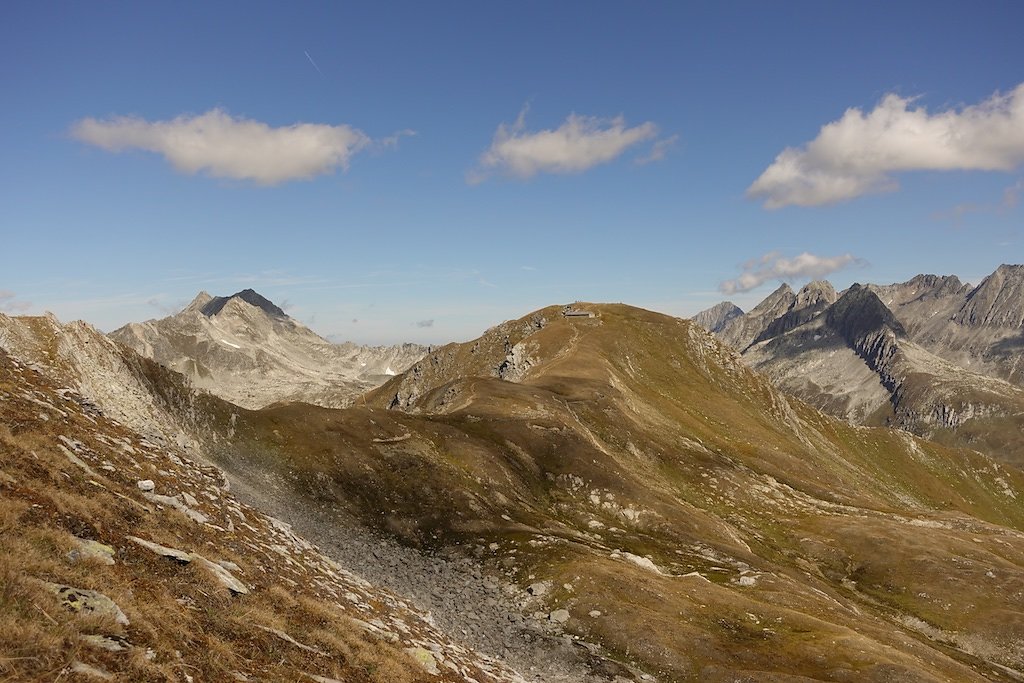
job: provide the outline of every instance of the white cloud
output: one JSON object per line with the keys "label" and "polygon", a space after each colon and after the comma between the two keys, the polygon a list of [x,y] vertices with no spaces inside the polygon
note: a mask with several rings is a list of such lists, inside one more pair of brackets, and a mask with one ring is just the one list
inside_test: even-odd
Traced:
{"label": "white cloud", "polygon": [[33,306],[30,302],[17,300],[15,293],[9,290],[0,290],[0,312],[11,313],[18,313],[26,311]]}
{"label": "white cloud", "polygon": [[743,272],[735,279],[723,281],[718,287],[721,292],[728,295],[749,291],[770,280],[786,280],[806,278],[810,279],[821,278],[855,263],[863,262],[849,253],[832,257],[823,257],[804,252],[792,258],[782,257],[776,250],[745,262],[742,267]]}
{"label": "white cloud", "polygon": [[608,119],[570,114],[558,129],[530,132],[525,130],[525,107],[511,126],[504,123],[499,125],[490,146],[480,157],[478,168],[466,176],[469,183],[483,182],[493,171],[524,179],[542,172],[553,173],[578,173],[615,159],[633,145],[654,138],[657,134],[657,126],[651,121],[629,128],[622,116]]}
{"label": "white cloud", "polygon": [[275,128],[258,121],[234,117],[217,108],[197,116],[182,115],[172,120],[151,122],[137,117],[116,117],[105,120],[86,118],[74,124],[71,131],[74,138],[112,152],[139,149],[161,154],[179,171],[191,174],[205,172],[212,176],[253,181],[262,185],[272,185],[291,180],[307,179],[339,169],[347,169],[352,156],[371,143],[370,137],[351,126],[302,123]]}
{"label": "white cloud", "polygon": [[675,146],[679,139],[679,135],[676,134],[669,137],[656,141],[652,146],[650,152],[646,155],[637,159],[636,163],[641,165],[663,160],[671,148]]}
{"label": "white cloud", "polygon": [[889,174],[917,170],[967,170],[1012,171],[1024,162],[1024,86],[1023,82],[1007,94],[998,93],[978,104],[929,114],[924,107],[913,107],[914,99],[892,94],[886,95],[874,109],[867,113],[857,108],[848,109],[840,119],[823,126],[815,139],[800,148],[787,147],[747,190],[748,197],[762,199],[766,208],[780,208],[788,205],[809,206],[840,202],[868,193],[894,190],[898,184]]}
{"label": "white cloud", "polygon": [[417,135],[417,131],[410,129],[403,129],[387,137],[378,139],[375,146],[381,149],[393,148],[397,146],[402,137],[412,137]]}

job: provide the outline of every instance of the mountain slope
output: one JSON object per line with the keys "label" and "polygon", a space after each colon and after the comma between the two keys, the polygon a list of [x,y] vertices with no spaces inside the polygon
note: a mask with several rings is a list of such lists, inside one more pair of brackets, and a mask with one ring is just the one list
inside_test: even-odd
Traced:
{"label": "mountain slope", "polygon": [[476,341],[437,348],[402,375],[366,395],[366,407],[335,411],[286,406],[238,416],[235,433],[215,454],[221,464],[241,476],[267,476],[287,487],[292,506],[341,509],[420,548],[460,548],[482,560],[485,570],[528,589],[526,634],[558,625],[607,659],[666,680],[795,680],[839,678],[854,680],[1010,680],[1006,667],[1024,670],[1024,600],[1015,587],[1024,579],[1024,513],[1019,506],[1022,476],[977,453],[949,450],[902,433],[851,426],[787,399],[709,335],[688,322],[620,305],[579,305],[595,317],[568,317],[555,306],[491,329]]}
{"label": "mountain slope", "polygon": [[0,314],[0,348],[21,361],[43,372],[60,386],[79,395],[88,409],[102,412],[158,444],[173,444],[179,447],[194,450],[200,447],[195,435],[198,424],[206,421],[209,407],[202,398],[189,391],[180,375],[169,371],[121,346],[90,325],[81,321],[64,324],[52,315],[11,317]]}
{"label": "mountain slope", "polygon": [[243,407],[258,408],[274,403],[299,401],[331,407],[345,406],[360,393],[381,383],[422,356],[427,348],[412,344],[384,347],[366,347],[349,343],[338,345],[328,342],[288,316],[282,309],[249,288],[228,297],[213,297],[202,291],[192,303],[176,315],[143,323],[131,323],[111,333],[113,339],[186,376],[193,384]]}
{"label": "mountain slope", "polygon": [[954,276],[920,275],[905,283],[874,287],[880,297],[904,324],[910,339],[929,351],[967,369],[1022,385],[1024,379],[1024,265],[1004,265],[1000,266],[976,287],[965,286]]}
{"label": "mountain slope", "polygon": [[[895,426],[946,443],[980,449],[1006,462],[1024,465],[1024,389],[1000,378],[1014,378],[1013,370],[1021,361],[1023,348],[1012,352],[1012,326],[1019,323],[1016,309],[1024,305],[1015,298],[1017,268],[1004,266],[977,288],[964,287],[956,277],[919,276],[905,283],[885,286],[854,285],[837,299],[821,295],[817,306],[800,306],[795,299],[784,313],[778,306],[778,292],[771,294],[759,307],[770,314],[733,320],[734,329],[761,330],[742,352],[748,365],[766,374],[778,386],[824,410],[857,423]],[[726,340],[728,329],[718,335]],[[963,313],[969,309],[986,313]]]}
{"label": "mountain slope", "polygon": [[224,472],[192,460],[175,446],[157,445],[93,410],[79,397],[0,349],[0,653],[0,678],[13,681],[94,680],[169,681],[288,680],[407,683],[415,681],[524,681],[514,671],[457,644],[431,624],[430,616],[345,570],[280,521],[241,503],[231,494]]}

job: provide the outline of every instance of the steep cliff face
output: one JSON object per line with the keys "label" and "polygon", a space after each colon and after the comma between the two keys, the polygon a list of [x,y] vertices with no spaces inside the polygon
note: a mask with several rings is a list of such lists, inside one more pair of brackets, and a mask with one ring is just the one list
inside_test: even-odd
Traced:
{"label": "steep cliff face", "polygon": [[896,366],[899,361],[900,348],[898,338],[905,336],[905,329],[889,309],[867,288],[855,284],[825,312],[825,322],[840,335],[871,369],[878,373],[884,386],[893,392],[900,380]]}
{"label": "steep cliff face", "polygon": [[33,317],[10,317],[0,314],[0,348],[45,373],[54,380],[86,401],[97,411],[101,412],[159,443],[172,443],[183,448],[197,448],[194,432],[201,428],[203,407],[196,404],[196,397],[186,389],[181,377],[127,350],[87,323],[76,321],[64,324],[52,315]]}
{"label": "steep cliff face", "polygon": [[186,376],[194,385],[243,407],[258,408],[274,403],[298,401],[330,407],[346,406],[359,394],[384,382],[392,375],[405,369],[427,351],[425,347],[409,344],[386,347],[370,347],[351,344],[332,344],[290,317],[277,305],[250,289],[225,297],[212,297],[203,291],[181,313],[159,320],[129,324],[111,333],[111,337],[140,353]]}
{"label": "steep cliff face", "polygon": [[877,288],[880,296],[905,326],[910,339],[932,353],[972,371],[1006,380],[1021,386],[1024,382],[1024,265],[1002,265],[975,287],[962,284],[956,277],[918,276],[907,282]]}

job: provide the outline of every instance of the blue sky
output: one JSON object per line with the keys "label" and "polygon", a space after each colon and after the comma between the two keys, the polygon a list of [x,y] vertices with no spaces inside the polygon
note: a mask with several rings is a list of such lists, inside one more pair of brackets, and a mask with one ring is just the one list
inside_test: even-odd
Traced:
{"label": "blue sky", "polygon": [[0,23],[0,244],[0,310],[84,319],[104,329],[173,312],[202,289],[221,296],[251,286],[327,337],[374,343],[461,340],[541,306],[575,300],[620,301],[686,316],[727,297],[748,309],[787,277],[795,286],[821,275],[836,284],[903,281],[920,272],[953,273],[975,282],[1004,262],[1024,262],[1024,40],[1024,3],[570,3],[6,3]]}

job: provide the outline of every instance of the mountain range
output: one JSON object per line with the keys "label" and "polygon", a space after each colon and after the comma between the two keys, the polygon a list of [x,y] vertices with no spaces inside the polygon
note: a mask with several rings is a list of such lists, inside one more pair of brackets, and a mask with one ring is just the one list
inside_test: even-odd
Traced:
{"label": "mountain range", "polygon": [[[821,282],[796,293],[782,288],[759,310],[735,317],[725,306],[708,319],[747,344],[742,355],[693,322],[619,304],[552,305],[485,331],[477,340],[432,348],[343,409],[276,399],[264,407],[245,407],[81,323],[60,324],[55,318],[0,318],[0,527],[5,584],[0,593],[2,675],[18,680],[151,680],[478,681],[1009,681],[1024,678],[1024,473],[993,449],[968,450],[962,436],[943,444],[895,428],[869,427],[868,388],[825,401],[826,385],[812,398],[847,419],[831,416],[778,387],[780,377],[750,368],[754,350],[776,344],[819,353],[800,362],[843,360],[837,371],[901,394],[990,381],[993,395],[1018,388],[1010,379],[969,372],[910,338],[923,329],[869,285],[838,292]],[[257,355],[265,338],[278,358],[293,331],[280,308],[252,292],[222,299],[201,297],[190,306],[197,349],[212,357],[210,339],[223,339]],[[1013,368],[1012,335],[986,331],[945,338],[949,354],[994,347],[983,368]],[[973,296],[962,326],[1008,326],[1014,302],[992,292]],[[154,350],[170,325],[149,327]],[[976,414],[950,433],[991,420]],[[905,368],[930,367],[924,380]],[[248,365],[236,372],[258,383]]]}
{"label": "mountain range", "polygon": [[746,363],[767,375],[776,385],[823,410],[859,424],[895,426],[940,441],[980,449],[1007,463],[1024,464],[1024,392],[1021,360],[1024,349],[1024,265],[1003,265],[973,288],[953,276],[920,275],[904,283],[879,286],[857,284],[838,294],[828,282],[812,282],[795,293],[785,283],[750,311],[714,326],[714,308],[696,318],[726,343],[741,352]]}

